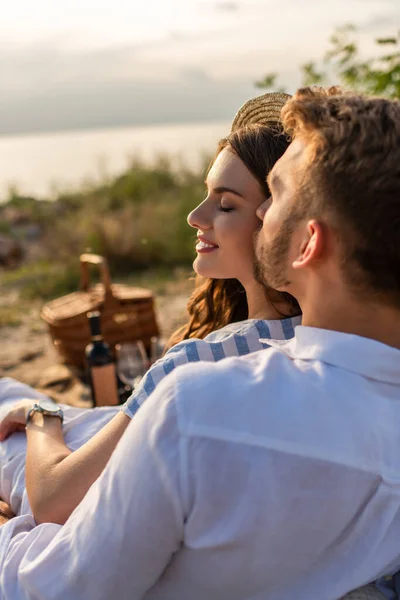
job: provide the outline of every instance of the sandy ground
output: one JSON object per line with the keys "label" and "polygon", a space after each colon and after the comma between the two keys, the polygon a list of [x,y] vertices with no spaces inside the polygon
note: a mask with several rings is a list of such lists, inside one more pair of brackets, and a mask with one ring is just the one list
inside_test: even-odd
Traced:
{"label": "sandy ground", "polygon": [[[62,364],[53,345],[46,325],[39,317],[41,302],[31,304],[30,309],[20,326],[14,327],[0,327],[0,376],[7,376],[12,377],[44,391],[59,401],[78,406],[91,406],[87,387],[83,385],[78,373]],[[184,280],[178,283],[172,282],[166,286],[163,293],[156,295],[156,311],[163,338],[167,338],[174,329],[184,321],[186,302],[192,286],[188,281]],[[10,302],[18,302],[17,298],[9,297]]]}

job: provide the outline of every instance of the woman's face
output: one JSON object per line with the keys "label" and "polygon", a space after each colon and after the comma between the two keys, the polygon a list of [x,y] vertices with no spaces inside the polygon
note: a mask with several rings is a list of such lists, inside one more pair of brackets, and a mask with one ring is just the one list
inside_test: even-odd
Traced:
{"label": "woman's face", "polygon": [[244,285],[253,278],[254,251],[253,242],[253,234],[260,226],[260,222],[256,215],[256,210],[265,199],[258,182],[239,158],[228,146],[219,153],[207,177],[207,196],[203,202],[188,215],[188,224],[197,229],[198,242],[196,246],[197,256],[193,264],[194,269],[199,275],[217,279],[236,278]]}

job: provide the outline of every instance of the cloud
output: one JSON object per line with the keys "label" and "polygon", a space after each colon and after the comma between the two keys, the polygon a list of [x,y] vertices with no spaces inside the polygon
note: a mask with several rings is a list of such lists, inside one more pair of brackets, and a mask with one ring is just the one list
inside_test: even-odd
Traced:
{"label": "cloud", "polygon": [[224,1],[220,0],[222,1],[216,2],[215,1],[214,5],[217,10],[223,11],[234,12],[238,10],[239,10],[240,6],[237,2],[229,1]]}
{"label": "cloud", "polygon": [[[195,121],[232,118],[237,107],[247,99],[254,91],[251,78],[246,79],[240,78],[227,81],[216,81],[200,68],[171,68],[169,74],[162,76],[153,64],[153,76],[148,66],[135,59],[135,53],[127,49],[96,54],[69,56],[53,54],[46,63],[31,62],[28,75],[26,57],[19,57],[19,63],[28,80],[19,77],[1,93],[0,134],[146,124],[161,122]],[[110,69],[114,63],[114,71]]]}
{"label": "cloud", "polygon": [[247,57],[241,70],[235,69],[222,76],[224,59],[230,64],[237,59],[229,55],[229,49],[218,56],[219,62],[201,55],[201,60],[196,60],[196,50],[208,45],[208,34],[172,39],[167,34],[166,39],[150,43],[73,52],[54,42],[29,47],[24,50],[11,50],[0,53],[0,71],[2,75],[2,93],[0,97],[0,134],[130,125],[160,122],[193,121],[231,118],[236,108],[255,92],[253,82],[256,78],[247,67]]}
{"label": "cloud", "polygon": [[239,3],[234,1],[226,0],[221,0],[217,1],[213,1],[209,2],[204,1],[202,2],[198,2],[197,6],[199,10],[206,9],[211,9],[220,12],[226,12],[233,13],[239,11],[241,7]]}
{"label": "cloud", "polygon": [[[279,82],[293,91],[299,82],[299,65],[310,60],[320,60],[327,48],[329,35],[333,32],[337,17],[336,13],[328,19],[320,10],[320,0],[304,0],[308,13],[303,15],[304,5],[268,7],[264,0],[206,2],[201,5],[217,10],[232,12],[232,16],[215,14],[205,19],[208,28],[177,29],[166,29],[162,37],[152,41],[99,48],[74,49],[67,39],[56,39],[18,49],[3,44],[0,53],[1,92],[0,99],[0,133],[9,133],[166,122],[231,118],[238,106],[257,91],[252,84],[268,72],[279,72]],[[357,0],[345,0],[349,4],[348,19],[358,24],[362,46],[367,54],[374,49],[374,38],[385,33],[390,35],[399,15],[396,5],[382,13],[369,2],[370,10],[360,13]],[[351,17],[359,15],[358,20]]]}
{"label": "cloud", "polygon": [[395,10],[391,10],[385,13],[379,12],[367,18],[357,29],[362,32],[371,33],[377,33],[384,29],[386,34],[395,36],[398,30],[398,24],[400,21],[400,7]]}

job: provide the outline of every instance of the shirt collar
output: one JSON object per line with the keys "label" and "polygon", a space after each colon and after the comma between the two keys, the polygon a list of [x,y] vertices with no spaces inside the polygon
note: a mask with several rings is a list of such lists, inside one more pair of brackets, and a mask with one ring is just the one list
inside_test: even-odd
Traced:
{"label": "shirt collar", "polygon": [[368,378],[395,384],[400,384],[400,350],[384,344],[375,340],[351,334],[305,326],[296,326],[295,331],[295,337],[290,340],[259,340],[279,349],[292,359],[309,360],[316,360],[357,373]]}

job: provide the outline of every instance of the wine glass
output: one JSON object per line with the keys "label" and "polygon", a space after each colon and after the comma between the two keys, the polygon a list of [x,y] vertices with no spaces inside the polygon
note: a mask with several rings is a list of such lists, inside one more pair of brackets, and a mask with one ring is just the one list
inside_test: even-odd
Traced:
{"label": "wine glass", "polygon": [[128,384],[133,389],[137,386],[148,368],[148,359],[144,345],[141,339],[133,342],[119,344],[116,346],[117,358],[117,371],[119,376],[123,383]]}
{"label": "wine glass", "polygon": [[150,342],[151,342],[150,359],[150,363],[153,364],[164,355],[163,354],[165,344],[165,340],[159,337],[155,336],[152,336]]}

